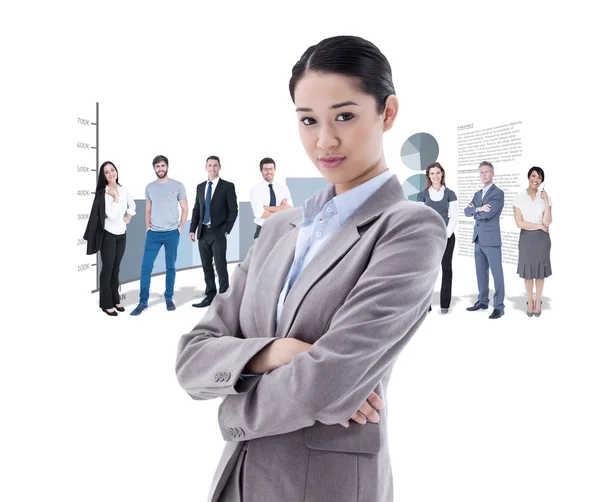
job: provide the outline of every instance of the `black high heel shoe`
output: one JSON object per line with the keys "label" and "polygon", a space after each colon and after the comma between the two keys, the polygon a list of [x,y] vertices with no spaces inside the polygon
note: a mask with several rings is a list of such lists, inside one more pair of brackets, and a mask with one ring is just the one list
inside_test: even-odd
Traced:
{"label": "black high heel shoe", "polygon": [[[526,312],[528,317],[533,317],[534,313],[527,310],[527,312]],[[527,307],[528,305],[528,300],[526,303]],[[534,304],[535,306],[535,301],[533,302]]]}
{"label": "black high heel shoe", "polygon": [[116,311],[110,312],[107,311],[107,309],[102,308],[102,311],[108,315],[111,316],[116,316],[118,315]]}

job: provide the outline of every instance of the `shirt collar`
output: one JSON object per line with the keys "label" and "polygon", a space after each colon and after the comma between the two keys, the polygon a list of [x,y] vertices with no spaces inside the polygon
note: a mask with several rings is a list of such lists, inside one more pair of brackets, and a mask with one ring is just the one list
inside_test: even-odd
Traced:
{"label": "shirt collar", "polygon": [[443,185],[442,184],[439,192],[432,186],[429,188],[429,192],[431,193],[443,193],[445,189],[445,186]]}
{"label": "shirt collar", "polygon": [[388,168],[387,170],[373,178],[350,190],[339,195],[335,196],[335,185],[329,184],[323,189],[307,199],[304,203],[303,208],[303,213],[304,221],[312,221],[326,206],[332,208],[331,214],[337,213],[339,218],[339,225],[342,226],[362,204],[382,186],[387,181],[394,175]]}

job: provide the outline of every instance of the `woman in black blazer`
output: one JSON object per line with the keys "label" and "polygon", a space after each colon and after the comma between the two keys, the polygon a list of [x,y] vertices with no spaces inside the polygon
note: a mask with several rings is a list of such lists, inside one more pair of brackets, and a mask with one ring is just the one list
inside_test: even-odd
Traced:
{"label": "woman in black blazer", "polygon": [[87,248],[87,254],[101,253],[102,267],[100,275],[100,293],[99,306],[108,316],[117,316],[117,310],[123,312],[125,308],[120,304],[119,291],[119,276],[120,264],[125,251],[126,241],[126,226],[135,212],[135,202],[128,190],[119,183],[117,170],[113,162],[107,161],[102,164],[98,178],[95,196],[84,238],[88,241]]}

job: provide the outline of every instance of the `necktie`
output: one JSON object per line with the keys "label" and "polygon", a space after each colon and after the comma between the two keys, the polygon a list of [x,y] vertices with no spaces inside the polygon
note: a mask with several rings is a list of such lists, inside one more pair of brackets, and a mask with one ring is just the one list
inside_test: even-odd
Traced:
{"label": "necktie", "polygon": [[276,199],[272,184],[269,184],[270,192],[270,201],[269,206],[276,206]]}
{"label": "necktie", "polygon": [[208,184],[209,184],[206,195],[205,200],[205,202],[203,224],[208,224],[210,219],[210,209],[212,190],[212,185],[213,183],[209,181]]}

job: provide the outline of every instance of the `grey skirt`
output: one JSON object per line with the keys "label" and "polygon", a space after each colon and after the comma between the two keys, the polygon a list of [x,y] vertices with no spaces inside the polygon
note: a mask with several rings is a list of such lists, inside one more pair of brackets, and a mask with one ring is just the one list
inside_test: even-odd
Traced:
{"label": "grey skirt", "polygon": [[551,242],[549,233],[542,230],[527,230],[521,229],[519,240],[519,254],[517,272],[522,279],[542,279],[552,275],[550,256]]}

